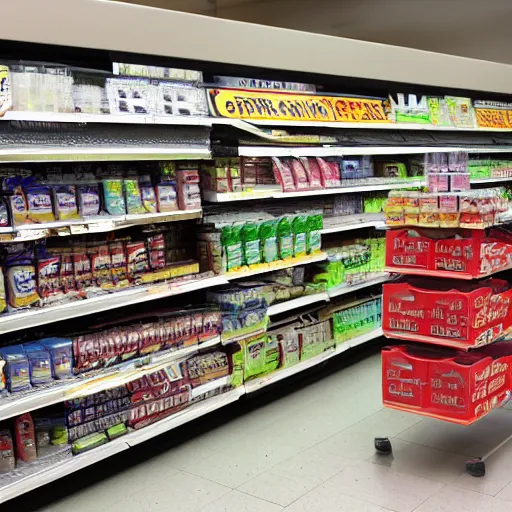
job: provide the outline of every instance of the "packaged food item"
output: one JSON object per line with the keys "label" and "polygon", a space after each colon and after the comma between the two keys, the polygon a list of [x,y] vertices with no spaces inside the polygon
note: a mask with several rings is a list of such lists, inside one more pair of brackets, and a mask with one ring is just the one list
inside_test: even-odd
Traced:
{"label": "packaged food item", "polygon": [[311,189],[319,189],[325,187],[322,179],[322,173],[320,169],[319,165],[316,159],[311,157],[301,157],[299,158],[307,174],[308,179]]}
{"label": "packaged food item", "polygon": [[127,266],[129,275],[136,275],[144,273],[149,271],[149,264],[147,251],[144,242],[131,242],[126,245]]}
{"label": "packaged food item", "polygon": [[52,374],[50,356],[49,352],[45,348],[44,346],[36,343],[23,344],[24,350],[28,358],[31,384],[34,386],[45,384],[52,380]]}
{"label": "packaged food item", "polygon": [[80,185],[77,190],[78,196],[78,203],[80,216],[84,218],[95,216],[99,215],[101,204],[99,190],[98,186],[91,184],[92,185]]}
{"label": "packaged food item", "polygon": [[76,189],[74,185],[59,185],[53,187],[53,193],[55,209],[55,214],[57,219],[62,221],[67,220],[79,219],[77,202],[76,197]]}
{"label": "packaged food item", "polygon": [[303,256],[307,253],[307,215],[298,215],[293,218],[292,224],[292,228],[294,240],[294,257],[298,257]]}
{"label": "packaged food item", "polygon": [[476,118],[471,98],[466,98],[449,96],[445,96],[446,103],[450,120],[455,127],[463,127],[472,128],[476,126]]}
{"label": "packaged food item", "polygon": [[13,442],[12,438],[11,433],[8,429],[0,429],[0,474],[5,473],[9,473],[15,470],[15,459]]}
{"label": "packaged food item", "polygon": [[53,212],[50,188],[48,186],[31,184],[25,187],[27,201],[28,217],[32,223],[46,223],[55,221],[55,217]]}
{"label": "packaged food item", "polygon": [[17,226],[32,222],[29,218],[27,200],[22,185],[22,180],[20,176],[8,178],[4,181],[4,188],[10,193],[9,200],[12,218],[14,226]]}
{"label": "packaged food item", "polygon": [[316,160],[318,163],[320,170],[322,174],[322,180],[326,188],[335,188],[341,186],[341,174],[339,164],[336,159],[318,158]]}
{"label": "packaged food item", "polygon": [[60,257],[56,256],[57,257],[49,257],[37,260],[37,291],[44,304],[45,302],[53,302],[61,293],[60,268]]}
{"label": "packaged food item", "polygon": [[261,245],[262,261],[264,263],[269,263],[278,260],[277,226],[277,220],[269,220],[261,223],[259,227],[259,236]]}
{"label": "packaged food item", "polygon": [[177,198],[176,187],[175,183],[168,181],[159,183],[156,187],[156,194],[158,209],[158,211],[162,213],[166,212],[170,212],[178,210],[178,205]]}
{"label": "packaged food item", "polygon": [[150,266],[152,270],[157,270],[165,268],[166,264],[165,251],[165,242],[163,234],[159,234],[148,238],[147,243],[149,252],[149,256]]}
{"label": "packaged food item", "polygon": [[4,373],[6,378],[8,392],[16,392],[26,390],[31,388],[30,381],[30,372],[28,359],[21,346],[8,346],[0,349],[0,355],[5,362],[5,368]]}
{"label": "packaged food item", "polygon": [[115,425],[114,425],[106,430],[106,434],[108,437],[109,441],[111,441],[129,432],[128,431],[128,430],[125,423],[119,423]]}
{"label": "packaged food item", "polygon": [[241,234],[242,225],[234,225],[230,226],[223,226],[221,233],[221,242],[225,259],[226,271],[228,271],[239,268],[243,265],[243,256]]}
{"label": "packaged food item", "polygon": [[71,252],[63,251],[60,257],[60,284],[63,291],[66,295],[72,291],[76,290],[76,285],[74,272],[74,268],[73,255]]}
{"label": "packaged food item", "polygon": [[38,341],[49,353],[50,357],[52,376],[55,379],[66,379],[73,376],[73,360],[72,339],[52,337],[54,338],[46,338]]}
{"label": "packaged food item", "polygon": [[257,264],[261,262],[260,240],[258,236],[258,224],[251,222],[246,222],[241,229],[241,239],[243,244],[244,264],[247,265]]}
{"label": "packaged food item", "polygon": [[36,283],[36,274],[34,265],[15,265],[7,267],[7,279],[8,303],[10,307],[15,309],[30,306],[36,304],[40,298],[37,292]]}
{"label": "packaged food item", "polygon": [[7,306],[7,300],[5,287],[4,280],[4,275],[3,270],[0,266],[0,313],[2,313],[6,310]]}
{"label": "packaged food item", "polygon": [[90,253],[92,280],[95,285],[101,288],[112,286],[111,263],[111,257],[108,245],[104,244],[91,248]]}
{"label": "packaged food item", "polygon": [[272,159],[273,169],[276,181],[280,184],[283,192],[290,192],[296,190],[294,181],[293,172],[289,163],[286,159],[282,159],[273,157]]}
{"label": "packaged food item", "polygon": [[108,439],[105,433],[101,432],[96,433],[90,434],[78,439],[72,443],[72,451],[74,455],[80,454],[102,445],[108,442]]}
{"label": "packaged food item", "polygon": [[121,281],[125,280],[128,274],[127,259],[125,245],[123,242],[119,241],[117,242],[113,242],[109,244],[109,248],[111,259],[111,273],[114,284],[117,285]]}
{"label": "packaged food item", "polygon": [[155,190],[151,183],[151,179],[149,175],[142,175],[140,183],[140,190],[142,201],[142,205],[145,211],[149,213],[157,213],[157,202]]}
{"label": "packaged food item", "polygon": [[91,262],[89,256],[86,251],[86,247],[81,247],[76,249],[76,250],[72,256],[73,270],[75,282],[77,290],[82,290],[90,286],[92,281],[92,277]]}
{"label": "packaged food item", "polygon": [[141,192],[138,181],[134,179],[124,179],[124,188],[126,209],[126,213],[131,214],[141,214],[145,212],[142,201]]}
{"label": "packaged food item", "polygon": [[201,197],[199,183],[200,182],[199,171],[197,170],[185,169],[187,170],[180,170],[176,171],[177,182],[178,202],[179,207],[181,210],[196,209],[201,207]]}
{"label": "packaged food item", "polygon": [[278,221],[277,228],[277,234],[279,254],[279,259],[286,259],[292,257],[294,253],[294,238],[292,232],[291,223],[287,217],[283,217]]}
{"label": "packaged food item", "polygon": [[123,192],[123,180],[117,179],[105,179],[103,182],[104,202],[106,211],[111,215],[115,216],[124,215],[126,212],[126,205]]}
{"label": "packaged food item", "polygon": [[6,227],[10,226],[9,211],[8,212],[7,200],[6,198],[0,197],[0,227]]}
{"label": "packaged food item", "polygon": [[299,159],[293,158],[290,161],[290,165],[294,181],[295,189],[298,190],[306,190],[310,189],[310,185],[307,173],[304,167]]}
{"label": "packaged food item", "polygon": [[320,213],[316,215],[309,215],[307,218],[307,238],[306,242],[307,248],[307,253],[310,254],[317,252],[321,250],[321,232],[323,228],[323,217]]}

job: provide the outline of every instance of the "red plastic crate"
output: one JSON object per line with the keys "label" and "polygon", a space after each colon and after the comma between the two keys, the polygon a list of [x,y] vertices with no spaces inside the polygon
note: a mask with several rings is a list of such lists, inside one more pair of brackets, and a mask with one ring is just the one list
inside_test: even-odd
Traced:
{"label": "red plastic crate", "polygon": [[411,228],[409,229],[391,230],[386,233],[386,270],[403,274],[443,277],[468,280],[487,276],[512,267],[512,235],[509,231],[499,228],[491,229],[487,235],[484,231],[462,230],[434,230]]}
{"label": "red plastic crate", "polygon": [[382,349],[382,380],[383,402],[385,406],[468,426],[507,400],[511,384],[512,346],[510,342],[501,342],[485,349],[495,348],[498,350],[468,353],[447,349],[399,346]]}
{"label": "red plastic crate", "polygon": [[437,344],[466,350],[488,344],[494,341],[512,324],[511,307],[512,291],[505,280],[489,279],[483,282],[471,283],[442,281],[438,282],[427,282],[413,279],[408,283],[392,283],[383,285],[383,332],[386,337]]}

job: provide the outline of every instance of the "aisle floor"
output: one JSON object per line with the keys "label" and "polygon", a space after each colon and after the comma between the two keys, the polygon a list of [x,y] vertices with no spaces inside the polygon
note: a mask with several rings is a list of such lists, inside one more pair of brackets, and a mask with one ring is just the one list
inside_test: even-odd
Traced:
{"label": "aisle floor", "polygon": [[[90,470],[99,480],[89,485],[75,484],[87,478],[84,473],[73,476],[75,487],[69,496],[36,510],[56,512],[148,512],[152,511],[181,512],[384,512],[509,512],[512,508],[512,442],[507,445],[488,461],[486,477],[478,479],[464,473],[465,461],[470,457],[481,455],[508,436],[512,429],[512,410],[501,409],[469,428],[461,427],[382,408],[380,386],[380,357],[378,353],[287,393],[270,391],[258,404],[243,413],[228,414],[205,428],[200,424],[165,435],[139,452],[130,453],[131,461],[123,460],[118,473],[105,462]],[[385,457],[374,455],[373,436],[392,436],[394,457]],[[40,503],[40,498],[48,494],[48,489],[31,493],[30,502]],[[51,485],[55,496],[68,488],[64,481]],[[186,437],[185,442],[179,443],[176,436]]]}

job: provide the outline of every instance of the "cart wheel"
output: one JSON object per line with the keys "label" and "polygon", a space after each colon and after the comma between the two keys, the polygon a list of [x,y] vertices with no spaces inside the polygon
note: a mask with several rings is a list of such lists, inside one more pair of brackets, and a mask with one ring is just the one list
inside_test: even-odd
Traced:
{"label": "cart wheel", "polygon": [[485,462],[480,459],[474,459],[467,462],[466,463],[466,469],[468,473],[472,476],[477,477],[481,477],[485,476],[486,471],[485,466]]}
{"label": "cart wheel", "polygon": [[392,453],[392,447],[390,442],[388,438],[376,438],[375,437],[374,442],[375,449],[379,454],[388,455]]}

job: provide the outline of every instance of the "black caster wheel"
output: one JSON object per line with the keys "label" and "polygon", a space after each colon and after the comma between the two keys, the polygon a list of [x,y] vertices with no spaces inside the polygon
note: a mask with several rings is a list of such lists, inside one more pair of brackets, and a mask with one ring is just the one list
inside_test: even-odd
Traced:
{"label": "black caster wheel", "polygon": [[388,438],[375,438],[374,441],[375,450],[376,450],[378,454],[387,455],[391,454],[392,452],[392,447],[391,443]]}
{"label": "black caster wheel", "polygon": [[466,463],[466,469],[468,473],[472,476],[477,477],[481,477],[485,476],[486,471],[485,466],[485,462],[480,459],[474,459],[467,462]]}

